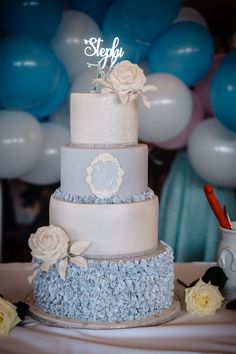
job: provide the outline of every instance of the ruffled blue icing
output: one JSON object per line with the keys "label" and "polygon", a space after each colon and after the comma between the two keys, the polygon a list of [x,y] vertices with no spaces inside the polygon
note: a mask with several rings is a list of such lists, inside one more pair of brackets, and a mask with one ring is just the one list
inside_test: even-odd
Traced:
{"label": "ruffled blue icing", "polygon": [[64,192],[59,188],[54,192],[54,196],[58,199],[65,201],[77,203],[92,204],[114,204],[129,203],[143,201],[148,199],[152,199],[155,195],[153,191],[149,188],[146,191],[139,194],[135,194],[127,196],[128,195],[118,195],[108,198],[104,198],[104,199],[91,195],[82,196],[75,194],[71,194]]}
{"label": "ruffled blue icing", "polygon": [[83,269],[71,264],[68,266],[65,282],[60,278],[55,266],[50,267],[48,272],[40,271],[37,275],[33,282],[34,294],[37,306],[45,312],[59,316],[75,319],[93,321],[116,321],[133,320],[143,318],[155,313],[158,313],[170,307],[173,301],[174,285],[174,267],[172,250],[169,246],[165,245],[165,249],[161,254],[145,259],[106,261],[88,260],[88,269]]}

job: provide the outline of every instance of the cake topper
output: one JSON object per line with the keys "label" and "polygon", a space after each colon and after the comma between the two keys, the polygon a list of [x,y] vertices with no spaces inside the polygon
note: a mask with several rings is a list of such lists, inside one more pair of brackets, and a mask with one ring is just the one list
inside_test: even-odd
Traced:
{"label": "cake topper", "polygon": [[96,56],[98,59],[97,63],[87,63],[88,67],[97,66],[97,76],[98,78],[103,77],[104,73],[102,70],[107,66],[108,66],[108,61],[110,58],[110,63],[109,67],[112,68],[115,64],[120,57],[121,59],[124,54],[124,51],[122,47],[118,48],[119,42],[119,38],[117,37],[114,38],[111,48],[108,48],[102,47],[103,39],[99,38],[92,37],[89,39],[84,39],[85,46],[86,45],[87,45],[84,50],[85,55],[91,57],[92,57]]}
{"label": "cake topper", "polygon": [[[127,60],[122,61],[116,64],[117,60],[122,58],[124,52],[122,47],[118,48],[119,42],[119,38],[115,36],[111,48],[102,47],[103,40],[100,38],[91,37],[90,39],[84,39],[85,46],[84,52],[86,56],[92,57],[96,56],[98,59],[97,63],[87,63],[88,67],[97,66],[97,76],[93,83],[94,87],[93,91],[95,92],[97,88],[97,84],[103,86],[101,93],[103,94],[112,93],[116,93],[122,103],[133,102],[140,94],[145,105],[150,108],[151,103],[147,96],[143,93],[149,91],[154,91],[158,88],[152,85],[145,85],[146,79],[142,69],[137,64],[133,64]],[[108,72],[104,72],[105,67],[108,67]],[[108,66],[108,61],[110,58],[110,65]]]}

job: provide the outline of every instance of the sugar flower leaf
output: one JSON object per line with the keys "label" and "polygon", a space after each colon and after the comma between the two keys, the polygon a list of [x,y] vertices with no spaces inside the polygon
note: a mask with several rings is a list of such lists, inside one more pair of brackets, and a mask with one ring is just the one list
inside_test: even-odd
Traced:
{"label": "sugar flower leaf", "polygon": [[123,92],[118,92],[117,94],[119,98],[122,103],[123,104],[127,103],[129,99],[129,95],[127,94],[121,93]]}
{"label": "sugar flower leaf", "polygon": [[74,255],[78,256],[82,253],[90,246],[91,242],[87,241],[76,241],[71,245],[70,249],[70,253]]}
{"label": "sugar flower leaf", "polygon": [[49,268],[50,268],[50,264],[48,263],[42,263],[41,266],[42,271],[48,272]]}
{"label": "sugar flower leaf", "polygon": [[136,98],[137,100],[137,97],[138,93],[136,92],[131,92],[129,96],[129,101],[131,102],[135,100]]}
{"label": "sugar flower leaf", "polygon": [[40,267],[38,267],[38,268],[34,270],[32,274],[28,277],[28,281],[30,285],[31,284],[33,280],[36,276],[39,271],[40,271]]}
{"label": "sugar flower leaf", "polygon": [[143,92],[152,91],[156,91],[157,89],[157,87],[153,85],[145,85],[142,89],[141,91]]}
{"label": "sugar flower leaf", "polygon": [[70,261],[73,263],[77,266],[82,268],[87,269],[87,262],[85,258],[80,256],[75,256],[77,257],[72,257],[71,256]]}
{"label": "sugar flower leaf", "polygon": [[103,78],[98,78],[100,79],[94,79],[92,82],[93,85],[99,84],[107,88],[111,88],[112,90],[112,87],[110,83],[108,82]]}
{"label": "sugar flower leaf", "polygon": [[68,262],[66,256],[64,259],[58,262],[56,266],[61,279],[64,280],[65,280],[67,267],[68,266]]}
{"label": "sugar flower leaf", "polygon": [[152,107],[151,106],[151,103],[147,96],[143,95],[142,94],[142,98],[144,105],[148,108]]}
{"label": "sugar flower leaf", "polygon": [[112,92],[112,89],[108,87],[104,87],[106,88],[102,88],[101,93],[103,94],[107,94]]}

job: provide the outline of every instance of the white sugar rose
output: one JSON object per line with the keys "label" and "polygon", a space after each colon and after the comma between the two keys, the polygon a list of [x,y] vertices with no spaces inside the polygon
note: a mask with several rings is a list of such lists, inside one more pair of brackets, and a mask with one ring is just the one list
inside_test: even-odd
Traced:
{"label": "white sugar rose", "polygon": [[129,60],[124,60],[114,66],[111,72],[106,76],[102,78],[95,79],[92,84],[99,84],[104,86],[101,91],[101,94],[116,93],[123,104],[136,100],[139,95],[141,95],[143,102],[146,106],[150,108],[151,104],[150,100],[142,93],[149,91],[156,91],[156,87],[152,85],[145,85],[146,79],[142,69],[136,64],[132,64]]}
{"label": "white sugar rose", "polygon": [[6,300],[1,297],[0,298],[0,336],[6,336],[8,335],[10,330],[14,327],[21,321],[17,313],[16,308],[13,304]]}
{"label": "white sugar rose", "polygon": [[41,260],[44,264],[42,268],[43,270],[47,271],[51,265],[55,264],[59,261],[66,257],[68,250],[69,237],[68,236],[61,227],[50,225],[51,226],[40,227],[35,234],[31,234],[28,242],[31,249],[31,255],[37,259]]}
{"label": "white sugar rose", "polygon": [[215,314],[216,310],[220,308],[223,300],[224,299],[219,290],[217,286],[215,286],[210,283],[205,283],[201,279],[192,287],[185,289],[185,298],[186,308],[189,313],[195,314],[200,316],[211,315]]}
{"label": "white sugar rose", "polygon": [[133,64],[127,60],[125,60],[115,65],[113,69],[107,78],[107,80],[112,86],[115,91],[126,91],[124,92],[136,91],[136,92],[142,89],[144,86],[146,82],[146,78],[144,74],[142,69],[136,64]]}

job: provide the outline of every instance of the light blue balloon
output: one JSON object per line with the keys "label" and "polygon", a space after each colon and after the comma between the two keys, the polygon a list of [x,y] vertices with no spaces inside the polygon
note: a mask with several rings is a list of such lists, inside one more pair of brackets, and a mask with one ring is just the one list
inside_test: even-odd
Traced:
{"label": "light blue balloon", "polygon": [[28,113],[23,111],[9,110],[0,110],[0,178],[11,179],[18,178],[24,174],[28,173],[37,163],[44,149],[44,139],[42,127],[41,125],[35,117]]}
{"label": "light blue balloon", "polygon": [[227,61],[221,65],[215,74],[210,88],[210,95],[211,105],[214,113],[217,119],[227,128],[233,132],[236,133],[236,78],[236,58],[231,58],[232,60]]}
{"label": "light blue balloon", "polygon": [[49,39],[53,36],[57,29],[59,25],[62,16],[63,10],[63,0],[36,0],[32,1],[18,0],[8,1],[10,0],[3,0],[1,3],[1,10],[0,15],[1,25],[4,32],[8,35],[15,33],[20,34],[28,34],[37,36],[37,38],[45,39]]}
{"label": "light blue balloon", "polygon": [[3,107],[10,109],[27,109],[38,104],[47,98],[53,87],[59,66],[59,62],[50,46],[46,42],[22,35],[13,35],[0,41],[0,101]]}
{"label": "light blue balloon", "polygon": [[169,27],[169,29],[154,42],[149,53],[149,66],[151,72],[160,73],[167,73],[176,76],[189,86],[190,86],[196,83],[206,74],[213,62],[214,46],[212,38],[208,31],[202,26],[196,23],[186,21],[177,23]]}
{"label": "light blue balloon", "polygon": [[127,59],[134,63],[138,63],[146,57],[148,52],[150,48],[150,42],[143,42],[131,36],[128,26],[127,22],[123,22],[121,16],[119,8],[118,3],[114,3],[109,9],[106,14],[104,19],[103,26],[103,34],[106,47],[111,47],[113,39],[118,36],[120,40],[119,46],[122,47],[125,53],[121,60]]}
{"label": "light blue balloon", "polygon": [[61,64],[59,69],[58,78],[59,79],[56,79],[55,87],[51,93],[49,95],[43,102],[36,106],[35,106],[28,110],[31,113],[40,120],[52,114],[57,111],[58,108],[65,102],[68,97],[69,90],[70,88],[70,84],[69,77],[65,68],[63,64]]}
{"label": "light blue balloon", "polygon": [[176,17],[181,7],[182,0],[147,0],[143,1],[131,0],[118,0],[123,20],[128,23],[131,34],[134,37],[144,41],[149,41],[154,39],[158,35],[165,30],[173,21]]}

